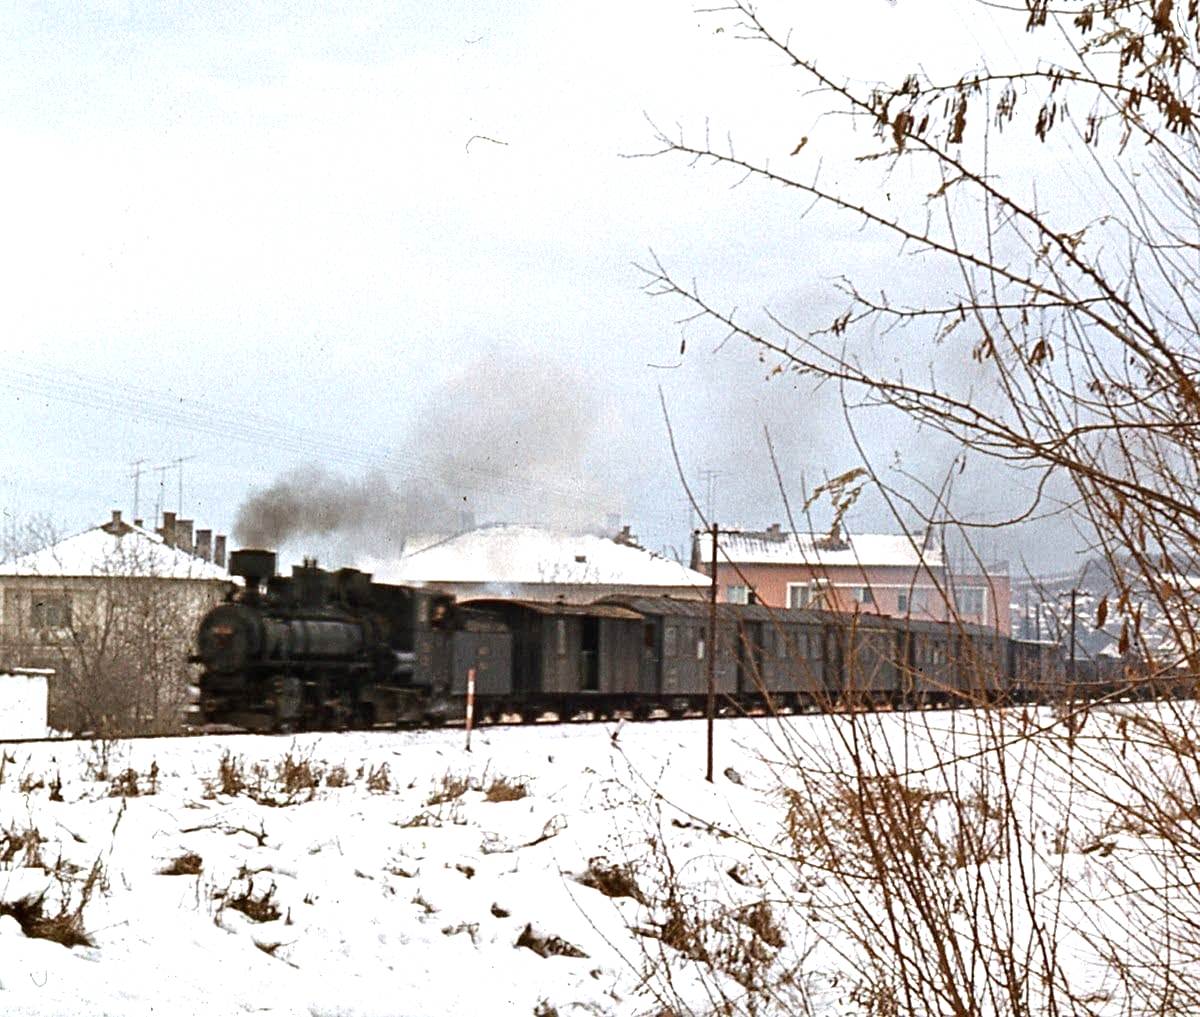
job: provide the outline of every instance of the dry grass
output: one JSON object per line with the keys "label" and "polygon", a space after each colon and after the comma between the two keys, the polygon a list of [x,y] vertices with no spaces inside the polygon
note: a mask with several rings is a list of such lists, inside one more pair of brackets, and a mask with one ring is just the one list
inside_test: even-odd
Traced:
{"label": "dry grass", "polygon": [[426,800],[426,805],[431,807],[441,805],[461,798],[470,788],[470,781],[464,776],[453,775],[447,771],[441,779],[435,789]]}
{"label": "dry grass", "polygon": [[367,786],[369,791],[378,794],[385,794],[391,791],[391,782],[388,765],[385,761],[377,767],[372,767],[367,774]]}
{"label": "dry grass", "polygon": [[636,880],[631,866],[624,864],[614,864],[603,858],[590,858],[588,870],[576,879],[580,884],[596,889],[609,898],[630,898],[642,904],[646,904],[646,898]]}
{"label": "dry grass", "polygon": [[168,876],[181,875],[198,875],[202,872],[203,864],[201,856],[191,852],[187,852],[178,856],[167,866],[159,870],[159,874]]}
{"label": "dry grass", "polygon": [[572,944],[556,936],[544,936],[534,932],[531,924],[527,924],[514,945],[519,948],[523,947],[529,949],[543,957],[556,956],[564,956],[576,958],[584,958],[588,955]]}
{"label": "dry grass", "polygon": [[49,940],[67,947],[84,946],[91,947],[95,944],[83,928],[81,908],[48,915],[45,910],[44,895],[30,895],[11,903],[0,903],[0,916],[8,916],[15,919],[27,937]]}
{"label": "dry grass", "polygon": [[44,866],[39,846],[47,842],[36,827],[30,826],[19,830],[15,825],[4,831],[0,831],[0,866],[12,866],[20,854],[23,867],[40,868]]}
{"label": "dry grass", "polygon": [[485,791],[485,799],[489,802],[504,802],[520,800],[526,797],[528,793],[527,784],[523,781],[498,776],[493,779]]}
{"label": "dry grass", "polygon": [[35,895],[28,895],[14,902],[0,902],[0,916],[14,917],[26,937],[49,940],[69,948],[80,946],[93,947],[95,943],[83,925],[83,913],[94,892],[101,886],[103,871],[97,860],[80,889],[78,901],[72,906],[68,882],[59,877],[63,893],[61,903],[56,911],[47,911],[45,899],[47,890]]}
{"label": "dry grass", "polygon": [[134,768],[127,768],[112,779],[108,793],[109,797],[121,797],[125,798],[157,794],[159,769],[155,760],[144,778]]}
{"label": "dry grass", "polygon": [[245,890],[237,894],[226,894],[222,906],[238,911],[256,923],[264,923],[277,920],[282,914],[274,899],[275,888],[273,884],[261,895],[255,897],[252,882],[248,882]]}

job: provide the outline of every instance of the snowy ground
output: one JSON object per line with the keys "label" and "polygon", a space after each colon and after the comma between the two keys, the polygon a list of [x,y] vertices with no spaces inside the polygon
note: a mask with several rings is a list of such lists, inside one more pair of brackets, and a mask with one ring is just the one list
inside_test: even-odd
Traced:
{"label": "snowy ground", "polygon": [[[467,754],[462,731],[214,738],[0,747],[0,908],[45,892],[43,912],[78,916],[91,945],[68,946],[25,935],[16,917],[0,917],[0,1014],[279,1014],[319,1015],[630,1014],[700,1013],[783,970],[795,993],[775,1001],[787,1013],[800,998],[817,1013],[868,1012],[838,981],[849,956],[838,921],[825,928],[820,910],[839,896],[812,890],[823,878],[789,854],[778,762],[803,744],[811,765],[845,745],[843,727],[823,718],[718,723],[716,783],[705,783],[703,722],[485,728]],[[963,715],[922,717],[920,737],[898,716],[873,722],[903,750],[908,771],[971,749]],[[1082,829],[1048,854],[1076,885],[1099,887],[1130,838],[1097,848]],[[1040,808],[1053,831],[1058,786],[1050,779],[1031,787],[1030,817]],[[705,948],[680,930],[680,917],[705,913],[715,925]],[[1046,713],[1055,746],[1065,738]]]}

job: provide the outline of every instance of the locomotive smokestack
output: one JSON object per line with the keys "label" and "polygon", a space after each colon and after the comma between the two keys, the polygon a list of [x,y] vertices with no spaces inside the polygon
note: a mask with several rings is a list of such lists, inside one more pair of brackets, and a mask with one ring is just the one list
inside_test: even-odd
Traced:
{"label": "locomotive smokestack", "polygon": [[238,549],[229,554],[229,574],[244,578],[248,590],[257,591],[263,582],[276,574],[276,552],[258,549]]}

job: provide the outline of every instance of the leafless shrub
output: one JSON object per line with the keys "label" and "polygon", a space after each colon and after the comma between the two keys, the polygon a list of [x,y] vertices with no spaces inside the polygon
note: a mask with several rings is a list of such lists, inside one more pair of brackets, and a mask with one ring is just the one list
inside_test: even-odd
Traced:
{"label": "leafless shrub", "polygon": [[331,768],[325,776],[324,780],[325,786],[332,788],[340,788],[352,785],[352,781],[344,765],[338,765]]}

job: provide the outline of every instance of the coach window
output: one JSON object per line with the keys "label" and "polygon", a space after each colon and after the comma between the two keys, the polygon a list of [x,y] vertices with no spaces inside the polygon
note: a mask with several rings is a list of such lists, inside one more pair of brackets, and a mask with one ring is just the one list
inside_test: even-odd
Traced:
{"label": "coach window", "polygon": [[567,647],[566,624],[565,619],[559,618],[556,624],[557,652],[560,656],[565,656],[567,652]]}
{"label": "coach window", "polygon": [[748,588],[744,585],[731,585],[727,587],[726,599],[728,603],[737,604],[748,604]]}
{"label": "coach window", "polygon": [[673,625],[666,625],[664,631],[664,655],[667,657],[673,657],[676,652],[676,627]]}

